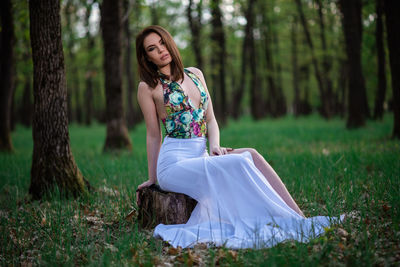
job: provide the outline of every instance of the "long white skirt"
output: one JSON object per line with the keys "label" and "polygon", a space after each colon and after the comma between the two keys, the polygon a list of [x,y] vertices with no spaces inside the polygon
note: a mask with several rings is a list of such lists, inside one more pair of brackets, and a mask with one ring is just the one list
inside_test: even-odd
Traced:
{"label": "long white skirt", "polygon": [[161,224],[157,225],[154,231],[154,237],[160,237],[175,247],[191,247],[201,242],[233,248],[256,248],[269,247],[286,240],[294,240],[305,242],[323,233],[325,228],[339,219],[320,216],[305,219],[289,207],[275,191],[255,165],[249,152],[219,156],[208,156],[205,138],[178,139],[166,137],[161,148],[157,165],[157,176],[160,187],[164,190],[186,194],[195,199],[198,203],[192,213],[190,218],[186,224],[165,225]]}

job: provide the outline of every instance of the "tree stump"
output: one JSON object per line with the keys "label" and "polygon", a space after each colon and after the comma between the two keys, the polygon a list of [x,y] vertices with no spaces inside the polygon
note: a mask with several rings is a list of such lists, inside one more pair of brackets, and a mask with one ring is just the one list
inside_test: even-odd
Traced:
{"label": "tree stump", "polygon": [[150,229],[161,223],[166,224],[182,224],[187,222],[193,210],[197,203],[197,201],[186,195],[178,193],[163,191],[159,186],[154,184],[148,187],[138,190],[139,210],[138,219],[140,228]]}

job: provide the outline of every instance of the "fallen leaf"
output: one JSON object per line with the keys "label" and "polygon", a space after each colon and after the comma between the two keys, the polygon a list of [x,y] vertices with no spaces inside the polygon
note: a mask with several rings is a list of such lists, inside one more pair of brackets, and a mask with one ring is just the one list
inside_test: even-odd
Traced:
{"label": "fallen leaf", "polygon": [[176,255],[180,253],[181,252],[178,246],[178,248],[177,248],[171,247],[169,248],[167,253],[170,255]]}
{"label": "fallen leaf", "polygon": [[238,253],[237,251],[229,250],[228,253],[232,258],[232,260],[233,258],[236,262]]}
{"label": "fallen leaf", "polygon": [[133,221],[134,217],[138,216],[137,215],[137,213],[136,209],[133,209],[133,210],[129,212],[127,216],[124,218],[128,221]]}
{"label": "fallen leaf", "polygon": [[118,250],[114,245],[106,243],[104,243],[105,248],[110,250],[112,252],[117,252]]}
{"label": "fallen leaf", "polygon": [[347,231],[342,228],[338,228],[337,231],[337,235],[341,237],[345,237],[345,238],[349,235]]}

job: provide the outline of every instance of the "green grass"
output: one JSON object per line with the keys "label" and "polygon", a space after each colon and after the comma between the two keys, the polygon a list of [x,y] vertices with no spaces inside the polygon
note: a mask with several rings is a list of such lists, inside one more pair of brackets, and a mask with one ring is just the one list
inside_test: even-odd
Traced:
{"label": "green grass", "polygon": [[334,119],[328,122],[316,116],[295,119],[291,117],[277,120],[264,120],[255,122],[245,117],[238,122],[230,121],[227,127],[221,130],[221,145],[232,147],[254,147],[271,163],[307,216],[324,215],[336,216],[353,211],[353,216],[343,224],[328,229],[326,234],[306,244],[295,242],[285,242],[269,249],[232,251],[225,248],[196,248],[192,250],[173,251],[164,243],[151,237],[151,232],[139,231],[135,220],[125,220],[126,215],[135,207],[135,188],[147,178],[147,168],[145,144],[145,128],[143,124],[137,126],[130,134],[134,151],[115,154],[102,154],[105,137],[105,128],[102,124],[86,127],[71,125],[70,132],[72,152],[81,171],[94,187],[99,189],[93,194],[73,200],[61,199],[56,195],[40,202],[25,202],[30,180],[30,167],[33,147],[31,130],[18,126],[12,137],[15,150],[12,154],[0,153],[0,265],[36,264],[51,265],[142,265],[147,266],[168,262],[178,265],[196,263],[208,265],[260,265],[264,266],[283,265],[389,265],[398,264],[400,260],[400,141],[390,140],[393,116],[387,115],[382,122],[369,121],[366,127],[355,130],[346,130],[344,120]]}

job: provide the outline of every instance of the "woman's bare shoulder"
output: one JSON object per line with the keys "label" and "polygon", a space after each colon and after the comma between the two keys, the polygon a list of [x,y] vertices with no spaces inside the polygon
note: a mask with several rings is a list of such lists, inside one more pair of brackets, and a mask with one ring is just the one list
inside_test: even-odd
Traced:
{"label": "woman's bare shoulder", "polygon": [[195,67],[187,67],[187,69],[197,75],[202,78],[204,78],[203,74],[201,70]]}
{"label": "woman's bare shoulder", "polygon": [[149,93],[151,94],[152,92],[160,86],[162,85],[158,84],[154,87],[154,88],[149,85],[145,82],[144,81],[140,81],[138,87],[138,91]]}

